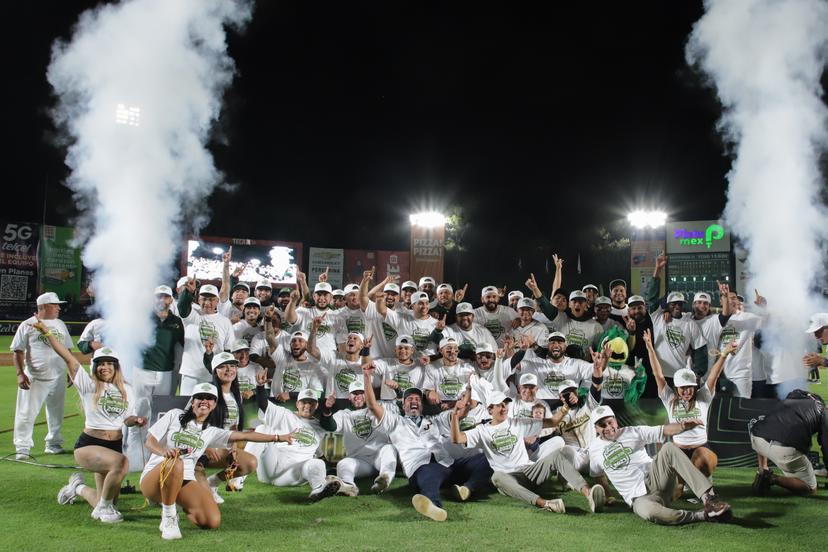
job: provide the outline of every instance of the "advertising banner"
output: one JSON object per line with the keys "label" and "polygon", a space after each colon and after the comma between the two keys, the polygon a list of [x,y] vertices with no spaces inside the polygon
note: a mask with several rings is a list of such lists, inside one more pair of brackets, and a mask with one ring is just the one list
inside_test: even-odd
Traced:
{"label": "advertising banner", "polygon": [[433,227],[427,227],[411,224],[411,261],[410,279],[416,281],[423,276],[433,276],[438,283],[443,281],[444,260],[445,226]]}
{"label": "advertising banner", "polygon": [[222,256],[232,245],[232,259],[230,265],[231,273],[238,269],[242,269],[239,280],[253,286],[260,280],[267,279],[274,285],[295,284],[297,268],[302,263],[302,243],[295,242],[200,236],[202,237],[187,239],[187,246],[183,252],[181,272],[189,276],[194,276],[199,280],[221,281],[223,266]]}
{"label": "advertising banner", "polygon": [[319,275],[328,270],[328,281],[334,289],[343,287],[344,253],[344,249],[339,249],[310,247],[309,250],[308,282],[314,283],[318,281]]}
{"label": "advertising banner", "polygon": [[56,292],[61,299],[73,305],[78,304],[81,293],[81,283],[83,272],[80,249],[73,246],[74,228],[46,225],[42,229],[39,259],[39,276],[42,290]]}
{"label": "advertising banner", "polygon": [[38,263],[39,225],[30,223],[20,223],[0,221],[0,281],[0,315],[4,319],[27,317],[35,310],[35,300],[38,294]]}
{"label": "advertising banner", "polygon": [[[664,240],[635,240],[631,242],[631,276],[629,284],[628,295],[641,295],[644,289],[645,284],[652,277],[652,273],[655,266],[655,260],[658,255],[665,250],[665,244]],[[665,278],[662,277],[661,282],[660,296],[664,294],[665,282]]]}
{"label": "advertising banner", "polygon": [[377,258],[377,273],[376,277],[377,281],[382,281],[387,275],[393,275],[398,278],[397,283],[400,284],[409,279],[410,267],[410,257],[408,251],[377,251],[376,260]]}
{"label": "advertising banner", "polygon": [[731,232],[723,225],[722,221],[709,220],[702,221],[669,222],[666,226],[666,250],[667,254],[729,252],[731,245]]}

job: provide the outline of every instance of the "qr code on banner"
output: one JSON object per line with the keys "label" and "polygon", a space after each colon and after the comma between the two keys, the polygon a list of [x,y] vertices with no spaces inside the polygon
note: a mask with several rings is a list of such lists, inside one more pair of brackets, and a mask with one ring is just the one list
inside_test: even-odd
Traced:
{"label": "qr code on banner", "polygon": [[0,299],[13,300],[25,300],[27,295],[28,276],[10,275],[0,275]]}

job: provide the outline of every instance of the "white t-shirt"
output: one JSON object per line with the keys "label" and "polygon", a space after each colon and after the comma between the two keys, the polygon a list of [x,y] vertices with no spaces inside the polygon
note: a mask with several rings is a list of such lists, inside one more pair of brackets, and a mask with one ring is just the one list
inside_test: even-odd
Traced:
{"label": "white t-shirt", "polygon": [[381,400],[395,400],[397,397],[397,391],[389,387],[385,384],[385,380],[391,380],[397,383],[401,392],[410,387],[415,387],[422,390],[425,383],[424,379],[425,373],[424,369],[420,364],[415,361],[408,365],[400,363],[396,358],[391,358],[387,359],[377,359],[373,361],[375,368],[375,375],[381,380]]}
{"label": "white t-shirt", "polygon": [[371,354],[372,358],[390,358],[395,356],[396,339],[398,335],[397,330],[385,321],[383,317],[379,315],[375,302],[369,302],[364,314],[368,335],[373,336],[371,347]]}
{"label": "white t-shirt", "polygon": [[398,414],[386,406],[383,418],[376,422],[379,428],[388,434],[399,455],[406,477],[410,478],[419,467],[429,463],[432,454],[441,465],[447,467],[453,464],[454,459],[446,448],[442,435],[450,432],[450,416],[453,411],[446,411],[436,416],[426,416],[420,417],[418,426],[417,420]]}
{"label": "white t-shirt", "polygon": [[[726,326],[722,329],[717,347],[720,351],[724,349],[726,345],[734,339],[738,341],[739,347],[735,354],[729,356],[725,361],[723,372],[726,377],[732,381],[745,381],[753,379],[753,339],[756,331],[762,327],[763,318],[753,313],[741,311],[730,317]],[[710,367],[715,361],[715,357],[710,356]]]}
{"label": "white t-shirt", "polygon": [[[203,455],[205,450],[210,447],[221,448],[229,448],[230,431],[212,426],[202,429],[202,425],[194,421],[190,421],[183,429],[178,421],[183,412],[179,409],[172,409],[164,414],[157,422],[150,427],[149,434],[156,438],[161,447],[179,449],[179,458],[183,461],[184,473],[184,481],[195,480],[194,470],[196,461]],[[165,459],[161,456],[152,453],[142,472],[141,479]]]}
{"label": "white t-shirt", "polygon": [[[470,409],[466,416],[459,421],[459,426],[461,431],[468,431],[491,419],[491,416],[483,403],[478,403],[474,408]],[[467,447],[466,445],[455,444],[451,442],[450,426],[449,431],[442,435],[446,450],[450,453],[453,458],[458,459],[465,458],[483,452],[480,448]]]}
{"label": "white t-shirt", "polygon": [[228,430],[235,429],[244,429],[239,427],[239,406],[232,393],[222,393],[227,409],[227,414],[223,428]]}
{"label": "white t-shirt", "polygon": [[247,391],[251,391],[255,393],[257,383],[256,382],[256,374],[264,368],[257,363],[249,362],[247,366],[237,368],[237,381],[238,379],[240,393],[244,394]]}
{"label": "white t-shirt", "polygon": [[296,311],[297,320],[291,330],[292,332],[302,330],[310,334],[313,320],[315,318],[327,314],[323,322],[319,327],[317,331],[316,340],[317,347],[321,350],[330,350],[334,351],[337,349],[335,336],[337,325],[339,321],[339,312],[331,309],[320,309],[316,307],[307,308],[303,307],[298,307]]}
{"label": "white t-shirt", "polygon": [[123,397],[116,386],[110,383],[106,383],[97,403],[93,402],[96,389],[96,383],[83,367],[78,367],[73,383],[79,394],[82,401],[85,417],[85,427],[90,429],[107,430],[121,430],[127,417],[134,415],[136,402],[132,388],[125,382],[124,387],[127,397]]}
{"label": "white t-shirt", "polygon": [[519,418],[509,418],[497,425],[488,424],[480,425],[465,433],[467,441],[466,446],[472,448],[482,448],[492,470],[510,473],[520,471],[531,463],[524,443],[523,438],[537,435],[542,428],[542,420]]}
{"label": "white t-shirt", "polygon": [[328,375],[328,379],[326,383],[326,396],[335,393],[337,399],[347,399],[349,396],[349,388],[350,384],[358,379],[362,380],[362,366],[360,356],[354,361],[347,360],[339,353],[331,351],[321,351],[320,363],[323,369]]}
{"label": "white t-shirt", "polygon": [[237,340],[242,339],[246,340],[248,344],[252,344],[257,336],[260,336],[264,337],[264,332],[262,327],[258,325],[251,326],[246,320],[241,320],[233,324],[234,339]]}
{"label": "white t-shirt", "polygon": [[[667,410],[669,423],[678,423],[690,419],[701,419],[706,425],[710,406],[714,395],[705,384],[697,390],[693,408],[688,409],[689,404],[679,399],[673,405],[673,400],[676,396],[674,392],[669,386],[665,386],[659,397]],[[675,435],[671,438],[675,443],[684,446],[699,446],[707,443],[708,439],[706,427],[697,426],[691,429]]]}
{"label": "white t-shirt", "polygon": [[336,432],[343,434],[346,454],[349,457],[357,457],[372,462],[378,453],[380,448],[390,442],[389,438],[376,424],[376,419],[369,409],[363,408],[358,410],[339,410],[332,415],[337,426]]}
{"label": "white t-shirt", "polygon": [[309,419],[303,418],[283,407],[269,403],[266,412],[259,411],[259,417],[267,429],[266,433],[281,435],[291,434],[293,442],[289,444],[285,442],[274,442],[270,445],[283,448],[293,453],[292,457],[298,456],[302,459],[311,459],[318,456],[322,456],[323,452],[322,445],[326,431],[320,425],[319,421],[315,418]]}
{"label": "white t-shirt", "polygon": [[359,332],[366,338],[371,334],[366,331],[369,327],[366,314],[359,308],[351,309],[346,306],[337,311],[338,317],[338,322],[336,330],[336,343],[343,343],[347,341],[347,337],[350,332]]}
{"label": "white t-shirt", "polygon": [[437,391],[441,401],[453,401],[457,400],[467,386],[470,375],[475,373],[473,366],[459,359],[456,364],[451,366],[445,366],[441,358],[426,366],[425,373],[425,388],[431,390]]}
{"label": "white t-shirt", "polygon": [[85,326],[79,338],[79,342],[88,342],[95,341],[101,343],[106,343],[104,335],[106,323],[105,323],[104,319],[99,318],[91,321]]}
{"label": "white t-shirt", "polygon": [[488,330],[496,341],[498,347],[502,347],[506,337],[512,334],[512,321],[520,317],[518,313],[510,307],[505,305],[497,305],[495,312],[489,312],[484,305],[474,310],[474,321]]}
{"label": "white t-shirt", "polygon": [[220,314],[202,314],[200,310],[192,309],[189,315],[183,319],[185,331],[184,353],[182,359],[180,373],[197,379],[202,382],[211,382],[211,374],[205,367],[203,358],[205,351],[204,343],[211,337],[213,341],[213,353],[229,350],[234,339],[233,326],[228,318]]}
{"label": "white t-shirt", "polygon": [[462,329],[458,324],[454,324],[446,328],[443,332],[444,338],[453,338],[460,346],[465,345],[470,345],[475,348],[481,344],[488,343],[496,351],[498,346],[496,341],[489,330],[479,324],[473,322],[471,328],[467,330]]}
{"label": "white t-shirt", "polygon": [[510,361],[507,359],[496,357],[491,368],[487,370],[481,370],[478,364],[474,362],[473,366],[477,375],[491,384],[494,391],[500,391],[507,394],[509,393],[509,387],[506,383],[506,380],[513,372]]}
{"label": "white t-shirt", "polygon": [[547,402],[536,398],[535,402],[524,401],[518,396],[509,403],[508,416],[516,418],[533,418],[532,410],[539,405],[544,408],[544,418],[549,418],[553,414]]}
{"label": "white t-shirt", "polygon": [[221,314],[229,319],[231,319],[235,316],[239,318],[243,318],[243,311],[237,307],[229,300],[225,302],[220,304],[217,310],[219,314]]}
{"label": "white t-shirt", "polygon": [[663,438],[663,427],[637,426],[620,428],[620,434],[612,441],[608,441],[599,436],[594,437],[589,444],[590,472],[593,477],[605,474],[627,504],[631,506],[634,499],[647,494],[646,483],[651,467],[651,459],[643,447],[648,444],[661,442]]}
{"label": "white t-shirt", "polygon": [[[10,346],[11,351],[22,351],[24,355],[24,370],[31,378],[41,380],[52,380],[63,375],[66,369],[66,364],[63,360],[52,348],[46,336],[41,335],[39,331],[31,326],[37,322],[36,318],[32,316],[19,324]],[[51,334],[66,347],[71,350],[74,346],[67,327],[61,319],[42,320],[44,325],[48,327]]]}
{"label": "white t-shirt", "polygon": [[579,346],[587,359],[593,342],[597,336],[603,333],[603,327],[593,319],[579,321],[569,317],[565,312],[559,312],[558,316],[551,322],[555,332],[556,331],[563,333],[566,337],[567,345],[575,345]]}
{"label": "white t-shirt", "polygon": [[519,326],[511,331],[514,338],[516,346],[520,346],[520,339],[522,335],[528,335],[532,337],[535,343],[541,345],[547,342],[549,331],[546,326],[534,319],[531,323],[525,326]]}
{"label": "white t-shirt", "polygon": [[271,356],[275,364],[275,370],[271,388],[274,396],[283,392],[297,392],[304,388],[313,389],[317,391],[324,391],[328,382],[328,373],[310,354],[305,353],[306,360],[295,360],[289,349],[279,347]]}
{"label": "white t-shirt", "polygon": [[574,380],[580,388],[583,382],[591,382],[592,370],[592,364],[580,359],[564,357],[560,363],[555,363],[550,360],[534,356],[530,358],[525,357],[519,364],[521,373],[531,373],[536,375],[538,379],[537,398],[542,399],[560,399],[558,389],[561,383],[566,380]]}
{"label": "white t-shirt", "polygon": [[672,318],[670,322],[666,323],[662,315],[663,311],[659,309],[650,315],[653,324],[654,348],[663,368],[664,376],[672,378],[677,370],[687,367],[688,350],[701,347],[706,343],[697,324],[687,312],[679,319]]}
{"label": "white t-shirt", "polygon": [[428,339],[436,326],[437,320],[429,316],[423,319],[417,319],[412,316],[402,315],[389,309],[386,313],[385,321],[397,331],[398,335],[410,335],[414,340],[415,347],[418,352],[429,355],[436,353],[436,345]]}

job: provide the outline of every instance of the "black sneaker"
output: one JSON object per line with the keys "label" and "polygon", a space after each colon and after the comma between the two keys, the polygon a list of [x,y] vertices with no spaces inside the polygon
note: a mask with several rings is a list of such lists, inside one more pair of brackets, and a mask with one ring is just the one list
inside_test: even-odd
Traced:
{"label": "black sneaker", "polygon": [[319,491],[315,493],[311,493],[309,496],[309,502],[317,502],[325,498],[333,496],[337,493],[341,485],[340,481],[337,479],[329,479],[325,486]]}
{"label": "black sneaker", "polygon": [[732,517],[732,512],[729,504],[720,500],[716,496],[711,496],[704,505],[705,520],[712,522],[724,522],[729,521]]}
{"label": "black sneaker", "polygon": [[763,496],[767,495],[772,483],[772,471],[769,469],[758,471],[752,484],[752,490],[755,495],[759,496]]}

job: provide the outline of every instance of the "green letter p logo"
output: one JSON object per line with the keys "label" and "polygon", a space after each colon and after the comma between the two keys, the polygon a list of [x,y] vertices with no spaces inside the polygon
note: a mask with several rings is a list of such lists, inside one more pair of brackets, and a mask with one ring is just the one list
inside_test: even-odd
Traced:
{"label": "green letter p logo", "polygon": [[710,248],[713,240],[717,240],[721,239],[724,235],[724,231],[723,227],[717,224],[712,225],[708,226],[705,232],[705,237],[706,247]]}

